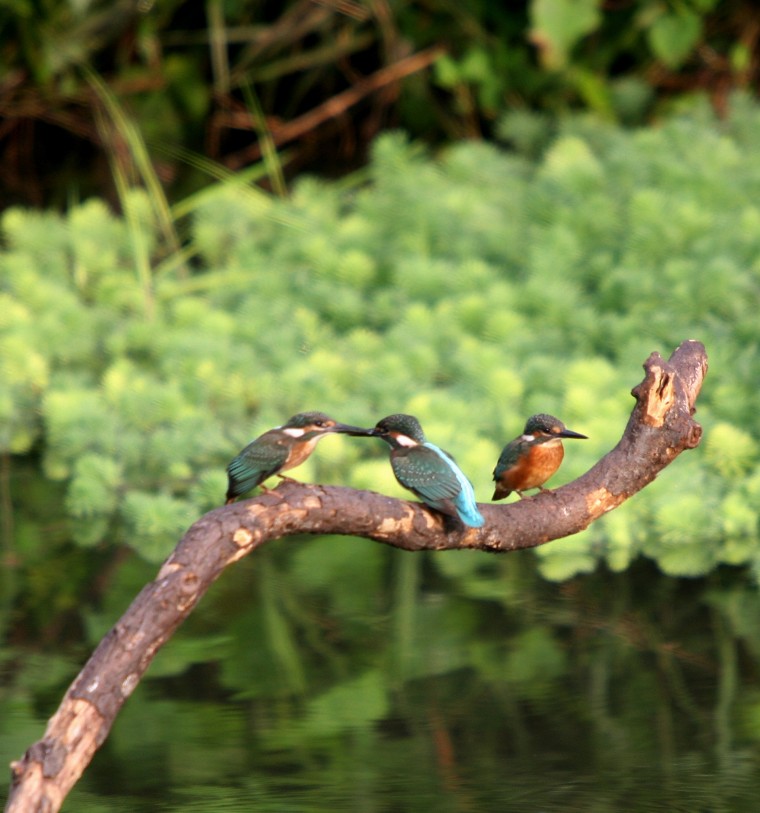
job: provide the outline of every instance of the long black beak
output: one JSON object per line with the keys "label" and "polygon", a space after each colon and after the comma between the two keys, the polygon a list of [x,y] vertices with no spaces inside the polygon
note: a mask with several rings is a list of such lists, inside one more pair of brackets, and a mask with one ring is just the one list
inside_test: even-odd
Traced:
{"label": "long black beak", "polygon": [[563,438],[574,439],[588,439],[588,436],[578,433],[568,429],[564,429],[563,431],[559,433],[559,437]]}
{"label": "long black beak", "polygon": [[332,433],[341,433],[353,436],[372,436],[374,429],[368,429],[346,424],[337,423],[327,429],[326,431]]}

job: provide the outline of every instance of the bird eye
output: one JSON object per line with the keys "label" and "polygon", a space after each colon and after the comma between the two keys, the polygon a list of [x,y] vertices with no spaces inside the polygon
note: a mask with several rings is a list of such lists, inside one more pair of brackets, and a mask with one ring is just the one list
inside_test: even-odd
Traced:
{"label": "bird eye", "polygon": [[319,420],[318,420],[314,422],[315,426],[320,427],[324,427],[325,425],[325,421]]}

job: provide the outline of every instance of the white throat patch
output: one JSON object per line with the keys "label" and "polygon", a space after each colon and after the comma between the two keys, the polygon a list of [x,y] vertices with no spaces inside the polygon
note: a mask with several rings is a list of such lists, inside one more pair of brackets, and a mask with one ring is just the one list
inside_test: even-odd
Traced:
{"label": "white throat patch", "polygon": [[294,427],[283,428],[283,433],[291,437],[296,438],[301,437],[306,433],[306,428]]}
{"label": "white throat patch", "polygon": [[407,447],[412,447],[420,445],[417,441],[402,433],[393,433],[396,441],[400,446]]}

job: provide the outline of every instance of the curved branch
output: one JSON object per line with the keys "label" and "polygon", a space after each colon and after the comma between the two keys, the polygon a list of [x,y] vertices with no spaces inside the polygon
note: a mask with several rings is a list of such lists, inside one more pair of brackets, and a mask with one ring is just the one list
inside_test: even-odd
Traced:
{"label": "curved branch", "polygon": [[284,481],[276,490],[208,513],[190,528],[151,583],[146,585],[114,627],[107,633],[67,692],[48,725],[44,738],[30,747],[22,759],[12,764],[12,788],[5,812],[56,811],[107,736],[117,714],[158,651],[225,568],[267,541],[295,534],[347,534],[377,540],[409,551],[469,548],[507,552],[535,546],[578,532],[646,486],[682,452],[700,444],[701,428],[693,419],[694,405],[708,368],[704,345],[689,340],[678,347],[667,362],[654,352],[645,363],[646,378],[631,392],[637,401],[620,443],[584,475],[565,486],[509,505],[479,505],[487,523],[480,529],[466,528],[418,503],[389,498],[373,492]]}

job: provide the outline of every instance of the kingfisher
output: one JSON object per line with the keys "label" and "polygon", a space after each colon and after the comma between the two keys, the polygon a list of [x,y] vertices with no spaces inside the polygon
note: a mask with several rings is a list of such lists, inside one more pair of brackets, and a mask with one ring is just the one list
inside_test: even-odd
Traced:
{"label": "kingfisher", "polygon": [[556,417],[546,414],[537,414],[530,417],[526,422],[523,434],[508,443],[502,451],[493,473],[496,486],[492,499],[497,500],[505,498],[514,490],[522,499],[524,491],[535,488],[544,491],[543,485],[558,469],[564,457],[563,439],[588,439],[585,435],[570,430]]}
{"label": "kingfisher", "polygon": [[371,435],[371,430],[337,422],[322,412],[313,411],[300,413],[289,418],[285,424],[267,431],[247,445],[227,466],[228,486],[225,504],[230,504],[238,497],[272,476],[301,464],[311,455],[320,439],[331,433],[343,433],[351,435]]}
{"label": "kingfisher", "polygon": [[385,440],[391,447],[390,460],[394,474],[401,485],[412,492],[430,507],[443,514],[459,518],[465,525],[476,528],[483,526],[485,520],[478,510],[472,485],[450,454],[427,441],[419,421],[413,416],[405,414],[394,414],[381,419],[370,433]]}

